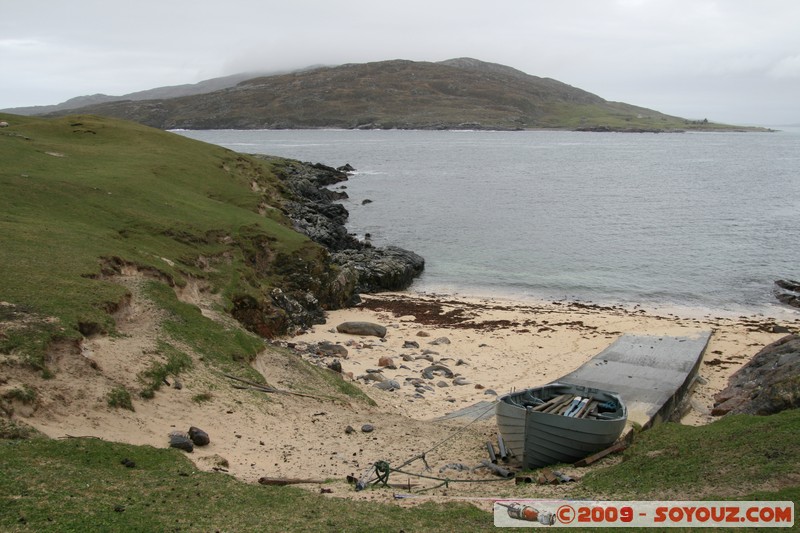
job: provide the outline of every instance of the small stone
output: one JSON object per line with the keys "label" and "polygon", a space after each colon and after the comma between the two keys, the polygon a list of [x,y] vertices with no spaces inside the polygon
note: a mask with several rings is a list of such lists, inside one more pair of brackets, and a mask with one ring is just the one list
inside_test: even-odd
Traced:
{"label": "small stone", "polygon": [[175,378],[172,385],[174,389],[178,390],[182,390],[183,386],[181,381],[177,378]]}
{"label": "small stone", "polygon": [[450,341],[448,337],[440,337],[430,342],[429,344],[434,345],[449,345],[451,341]]}
{"label": "small stone", "polygon": [[492,389],[486,389],[484,392],[485,395],[490,395],[497,396],[497,392]]}
{"label": "small stone", "polygon": [[415,360],[414,356],[413,356],[409,354],[402,354],[402,357],[403,361],[409,362]]}
{"label": "small stone", "polygon": [[458,359],[456,363],[456,367],[457,366],[467,365],[467,363],[462,359]]}
{"label": "small stone", "polygon": [[193,426],[189,428],[188,435],[189,437],[196,446],[204,446],[210,443],[210,439],[208,435],[205,431]]}
{"label": "small stone", "polygon": [[394,380],[386,380],[386,381],[375,383],[373,386],[382,390],[392,391],[400,388],[400,384]]}
{"label": "small stone", "polygon": [[443,381],[439,381],[437,384],[437,386],[441,388],[448,387],[449,387],[449,384],[447,382]]}
{"label": "small stone", "polygon": [[453,383],[460,386],[469,384],[472,383],[465,378],[466,377],[461,376],[460,376],[453,379]]}
{"label": "small stone", "polygon": [[178,431],[174,431],[169,434],[170,443],[170,447],[177,448],[189,452],[193,452],[194,445],[189,437],[189,435],[183,432]]}
{"label": "small stone", "polygon": [[346,425],[345,432],[347,434],[351,434],[355,432],[355,430],[352,426],[348,425],[347,427]]}
{"label": "small stone", "polygon": [[316,348],[315,353],[319,355],[324,356],[340,357],[344,359],[347,359],[349,355],[347,348],[341,345],[325,341],[323,341],[318,344]]}
{"label": "small stone", "polygon": [[403,345],[403,348],[407,348],[418,349],[419,347],[419,343],[415,341],[412,341],[406,340]]}
{"label": "small stone", "polygon": [[128,458],[124,458],[121,462],[121,464],[128,468],[134,468],[136,465],[134,461],[133,461]]}
{"label": "small stone", "polygon": [[474,388],[478,390],[481,390],[485,388],[482,384],[475,384],[475,386]]}
{"label": "small stone", "polygon": [[335,360],[327,364],[327,368],[328,368],[333,371],[338,373],[341,374],[343,369],[341,363],[339,359],[335,359]]}
{"label": "small stone", "polygon": [[371,433],[373,430],[374,432],[374,426],[371,424],[365,424],[361,426],[361,431],[365,433]]}
{"label": "small stone", "polygon": [[429,333],[423,330],[420,330],[416,335],[419,337],[429,337],[430,335]]}
{"label": "small stone", "polygon": [[396,367],[392,358],[387,356],[383,356],[379,358],[378,365],[380,367],[395,369],[396,369]]}

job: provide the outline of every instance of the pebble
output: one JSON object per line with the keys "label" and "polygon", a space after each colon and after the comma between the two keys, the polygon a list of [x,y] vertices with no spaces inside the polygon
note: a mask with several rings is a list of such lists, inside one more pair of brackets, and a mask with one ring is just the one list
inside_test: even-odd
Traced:
{"label": "pebble", "polygon": [[485,395],[490,395],[497,396],[497,392],[492,389],[486,389],[484,392]]}
{"label": "pebble", "polygon": [[204,446],[209,444],[210,440],[209,436],[206,432],[199,428],[192,426],[188,430],[188,435],[194,445],[199,446]]}
{"label": "pebble", "polygon": [[449,387],[449,384],[447,382],[443,381],[439,381],[437,384],[437,386],[441,388],[448,387]]}
{"label": "pebble", "polygon": [[371,424],[365,424],[361,426],[361,431],[365,433],[369,433],[373,431],[374,431],[374,426]]}
{"label": "pebble", "polygon": [[410,341],[406,340],[403,345],[402,347],[405,348],[419,348],[419,343],[415,341]]}
{"label": "pebble", "polygon": [[391,391],[400,388],[400,384],[394,380],[388,380],[373,384],[375,387],[384,390]]}
{"label": "pebble", "polygon": [[396,366],[392,358],[388,356],[383,356],[379,358],[378,362],[378,366],[380,367],[392,369],[396,369]]}

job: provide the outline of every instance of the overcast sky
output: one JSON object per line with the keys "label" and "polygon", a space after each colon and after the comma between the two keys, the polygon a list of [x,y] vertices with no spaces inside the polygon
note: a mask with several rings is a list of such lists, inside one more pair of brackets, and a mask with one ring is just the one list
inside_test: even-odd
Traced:
{"label": "overcast sky", "polygon": [[553,78],[611,100],[635,104],[682,117],[740,124],[774,125],[800,123],[800,0],[499,0],[222,0],[0,0],[0,108],[58,103],[75,96],[98,93],[117,95],[168,85],[183,84],[245,71],[268,71],[392,59],[436,61],[465,56],[507,65],[534,75]]}

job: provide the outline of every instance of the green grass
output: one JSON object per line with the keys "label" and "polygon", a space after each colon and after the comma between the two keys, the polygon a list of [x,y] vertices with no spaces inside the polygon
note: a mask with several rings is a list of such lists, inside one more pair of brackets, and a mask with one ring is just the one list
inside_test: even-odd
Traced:
{"label": "green grass", "polygon": [[[182,452],[172,449],[159,449],[111,443],[93,439],[36,440],[0,442],[0,530],[5,531],[243,531],[354,531],[472,531],[492,529],[492,516],[469,505],[424,505],[409,509],[378,503],[330,498],[292,487],[269,487],[242,483],[227,475],[197,472]],[[124,459],[132,460],[136,466],[128,469],[120,462]]]}
{"label": "green grass", "polygon": [[[2,114],[11,126],[0,131],[0,258],[0,297],[2,314],[13,314],[15,319],[0,339],[0,353],[12,354],[34,369],[45,370],[44,353],[52,341],[78,339],[87,334],[114,332],[111,314],[126,297],[126,289],[104,275],[114,273],[122,264],[133,264],[182,286],[187,275],[203,278],[224,297],[227,306],[237,294],[259,298],[274,284],[282,284],[283,277],[266,275],[274,258],[317,258],[320,248],[293,230],[277,209],[268,209],[264,217],[257,212],[262,202],[277,205],[281,200],[282,186],[272,170],[280,161],[262,162],[225,149],[128,122],[89,116],[73,116],[50,120]],[[252,183],[258,183],[259,192],[253,192]],[[260,258],[261,272],[253,267]]]}
{"label": "green grass", "polygon": [[108,405],[113,408],[123,408],[134,412],[134,409],[131,398],[130,392],[122,386],[117,386],[108,393],[107,400]]}
{"label": "green grass", "polygon": [[36,400],[37,396],[36,390],[24,383],[23,385],[10,390],[3,395],[4,398],[10,400],[17,400],[27,405],[33,404]]}
{"label": "green grass", "polygon": [[146,399],[153,398],[155,394],[161,387],[169,376],[176,377],[182,372],[192,367],[192,362],[191,357],[176,348],[167,342],[159,340],[158,343],[158,351],[167,359],[164,361],[154,361],[149,368],[142,373],[139,377],[145,386],[139,393],[141,397]]}
{"label": "green grass", "polygon": [[582,489],[594,493],[613,494],[621,498],[640,499],[657,496],[690,499],[697,497],[722,496],[753,491],[765,486],[788,487],[795,497],[800,486],[800,410],[792,409],[765,418],[741,415],[725,417],[706,426],[694,427],[675,424],[663,424],[638,434],[635,445],[624,453],[624,461],[614,468],[600,470],[584,479]]}
{"label": "green grass", "polygon": [[[224,371],[244,372],[247,378],[263,382],[263,378],[247,365],[264,347],[263,340],[238,328],[228,329],[223,325],[204,316],[196,306],[179,301],[172,289],[163,283],[155,281],[150,281],[145,284],[145,294],[169,314],[162,324],[164,331],[169,337],[187,345],[200,355],[202,361],[209,363]],[[188,367],[189,361],[179,358],[174,349],[167,343],[162,343],[163,348],[168,352],[167,357],[172,361],[171,368],[165,368],[166,375],[156,375],[153,379],[159,382],[170,373],[175,374]]]}
{"label": "green grass", "polygon": [[295,354],[286,350],[274,347],[271,352],[296,375],[299,376],[290,387],[293,391],[309,393],[317,393],[321,386],[370,406],[377,406],[376,402],[354,384],[342,379],[341,375],[331,370],[310,364]]}

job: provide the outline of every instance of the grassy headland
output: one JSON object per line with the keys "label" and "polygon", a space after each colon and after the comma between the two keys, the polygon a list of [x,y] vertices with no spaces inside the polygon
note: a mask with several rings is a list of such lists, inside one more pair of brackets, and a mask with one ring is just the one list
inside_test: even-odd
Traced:
{"label": "grassy headland", "polygon": [[[275,174],[275,167],[292,164],[282,160],[257,160],[226,150],[133,123],[91,116],[73,116],[52,120],[3,115],[11,126],[0,131],[0,269],[1,320],[11,324],[0,339],[0,352],[17,354],[33,366],[43,369],[45,348],[54,340],[74,340],[90,334],[115,331],[111,314],[127,301],[129,291],[109,278],[130,264],[169,285],[182,286],[188,277],[201,280],[218,295],[229,312],[234,298],[248,296],[261,300],[271,287],[295,284],[276,272],[275,264],[319,265],[309,273],[321,277],[331,274],[322,263],[323,250],[293,229],[277,207],[282,199],[281,185]],[[253,347],[241,348],[236,340],[237,349],[253,354]]]}

